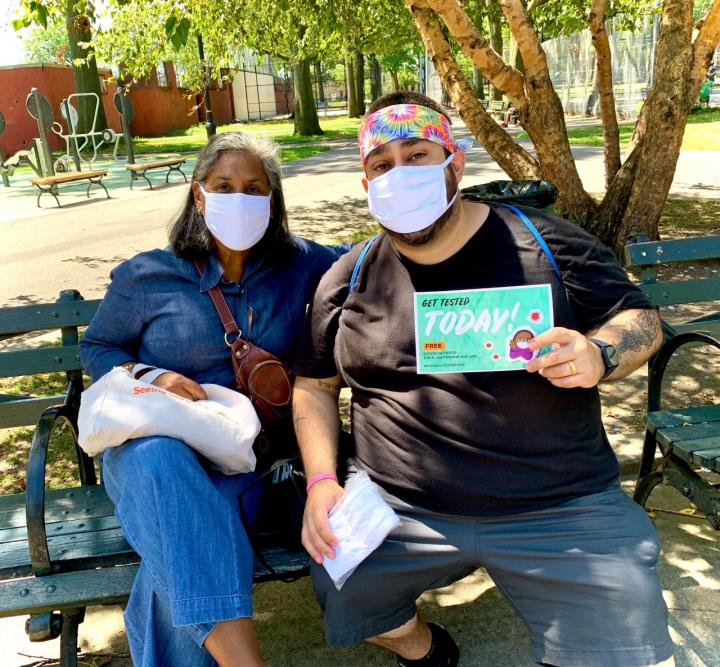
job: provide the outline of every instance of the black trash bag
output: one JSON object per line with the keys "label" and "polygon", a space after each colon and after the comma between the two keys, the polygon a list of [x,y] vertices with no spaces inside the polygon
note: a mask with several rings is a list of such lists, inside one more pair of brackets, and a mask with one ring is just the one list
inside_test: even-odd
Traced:
{"label": "black trash bag", "polygon": [[491,203],[497,203],[526,206],[542,209],[554,203],[558,196],[558,190],[551,182],[543,180],[498,180],[461,189],[462,198],[471,201],[481,201]]}

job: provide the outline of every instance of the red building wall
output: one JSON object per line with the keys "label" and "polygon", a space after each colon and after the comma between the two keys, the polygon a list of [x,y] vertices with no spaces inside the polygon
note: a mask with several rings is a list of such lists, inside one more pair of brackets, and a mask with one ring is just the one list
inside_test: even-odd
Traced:
{"label": "red building wall", "polygon": [[[0,147],[6,156],[27,148],[31,139],[38,135],[37,124],[27,111],[25,101],[32,87],[36,87],[49,101],[57,120],[61,119],[59,108],[60,102],[75,91],[72,69],[62,65],[44,64],[0,67],[0,88],[3,92],[0,102],[0,109],[6,120],[5,132],[0,137]],[[175,72],[172,63],[167,62],[165,66],[167,85],[160,87],[156,72],[147,80],[134,84],[130,93],[134,114],[131,130],[133,136],[153,136],[162,135],[172,130],[185,129],[205,120],[204,107],[194,108],[201,98],[194,96],[188,99],[186,90],[177,88]],[[232,87],[226,83],[221,90],[210,90],[215,124],[231,123],[234,118]],[[120,133],[121,128],[120,118],[112,103],[117,86],[107,83],[107,93],[101,96],[109,127]],[[54,133],[48,132],[51,150],[65,149],[64,141]],[[112,72],[105,70],[100,73],[103,79],[110,77]],[[63,132],[67,131],[63,122]]]}
{"label": "red building wall", "polygon": [[[36,87],[50,102],[56,121],[62,120],[59,110],[60,102],[76,91],[71,68],[60,65],[44,64],[42,65],[23,65],[8,67],[0,67],[0,90],[4,91],[0,99],[0,111],[4,115],[6,123],[5,131],[0,137],[0,147],[6,156],[27,148],[31,139],[38,136],[37,121],[29,115],[26,106],[26,99],[32,87]],[[115,86],[107,83],[107,94],[100,95],[109,126],[117,132],[121,132],[119,116],[113,105]],[[48,132],[51,150],[64,149],[65,145],[63,140],[52,132]],[[105,79],[112,74],[106,70],[99,73]],[[68,132],[63,120],[63,132]]]}

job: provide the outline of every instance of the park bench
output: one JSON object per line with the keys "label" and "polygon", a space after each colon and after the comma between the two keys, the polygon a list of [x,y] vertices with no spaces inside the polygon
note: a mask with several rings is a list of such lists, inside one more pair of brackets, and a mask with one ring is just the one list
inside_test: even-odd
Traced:
{"label": "park bench", "polygon": [[505,103],[501,100],[491,100],[488,107],[488,113],[493,116],[502,119],[505,109]]}
{"label": "park bench", "polygon": [[107,170],[91,170],[93,171],[75,172],[59,174],[31,179],[31,184],[38,188],[37,205],[40,208],[40,199],[43,194],[50,193],[55,199],[58,207],[61,207],[58,197],[58,185],[85,180],[89,181],[87,188],[86,194],[89,199],[90,195],[90,188],[95,184],[100,185],[110,199],[110,195],[101,180],[108,174]]}
{"label": "park bench", "polygon": [[179,156],[165,159],[148,162],[128,164],[125,169],[129,171],[131,179],[130,186],[133,190],[134,181],[143,178],[147,181],[151,189],[153,189],[152,183],[146,175],[148,171],[165,168],[167,169],[166,178],[166,183],[168,183],[170,174],[174,171],[178,172],[182,175],[187,183],[187,177],[181,168],[186,160]]}
{"label": "park bench", "polygon": [[[712,265],[720,266],[720,236],[653,242],[640,238],[632,239],[625,249],[626,266],[640,271],[639,285],[654,305],[661,309],[665,342],[649,366],[648,401],[645,438],[634,499],[644,506],[652,490],[661,482],[678,490],[701,511],[716,530],[720,530],[720,405],[691,405],[676,409],[662,409],[661,397],[664,378],[669,361],[686,345],[702,345],[720,350],[720,311],[698,315],[687,310],[696,304],[720,300],[720,277]],[[707,276],[680,280],[666,280],[660,271],[689,264],[706,271]],[[659,448],[662,459],[656,465],[655,456]],[[683,308],[678,317],[678,305]],[[705,368],[702,374],[713,371]]]}
{"label": "park bench", "polygon": [[478,101],[480,105],[483,109],[487,111],[489,103],[487,99],[478,99]]}
{"label": "park bench", "polygon": [[[13,378],[56,372],[65,372],[64,394],[50,397],[0,394],[0,429],[36,425],[28,461],[25,493],[0,496],[0,617],[30,614],[25,628],[32,642],[60,638],[61,667],[77,666],[78,627],[88,606],[118,604],[127,600],[140,560],[126,540],[114,515],[114,508],[98,478],[95,463],[77,445],[77,417],[83,380],[79,357],[79,329],[88,324],[101,301],[84,301],[78,292],[65,289],[56,303],[0,308],[0,341],[6,341],[0,351],[0,377]],[[275,529],[258,527],[250,536],[256,554],[253,581],[290,580],[307,574],[308,557],[298,542],[293,544]],[[46,490],[46,462],[50,448],[56,448],[61,437],[69,438],[77,460],[78,483],[68,488]],[[270,477],[268,489],[273,490],[272,484],[299,475],[288,462],[279,462],[265,474]],[[60,330],[61,344],[37,348],[28,341],[40,332]],[[8,345],[10,338],[18,344]]]}

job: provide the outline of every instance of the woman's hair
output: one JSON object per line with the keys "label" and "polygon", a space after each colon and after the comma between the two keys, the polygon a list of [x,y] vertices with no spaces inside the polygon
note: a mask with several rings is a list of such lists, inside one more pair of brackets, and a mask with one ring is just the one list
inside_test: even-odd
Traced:
{"label": "woman's hair", "polygon": [[[256,157],[262,164],[269,183],[272,195],[272,204],[271,215],[267,231],[255,248],[269,257],[275,262],[283,263],[291,258],[297,250],[288,230],[287,217],[281,182],[281,165],[277,145],[269,139],[239,132],[220,133],[211,138],[198,155],[192,177],[192,181],[204,182],[223,152],[239,151]],[[169,227],[168,233],[170,245],[176,254],[187,259],[203,259],[213,252],[214,246],[213,238],[202,215],[196,207],[191,187],[181,211]]]}

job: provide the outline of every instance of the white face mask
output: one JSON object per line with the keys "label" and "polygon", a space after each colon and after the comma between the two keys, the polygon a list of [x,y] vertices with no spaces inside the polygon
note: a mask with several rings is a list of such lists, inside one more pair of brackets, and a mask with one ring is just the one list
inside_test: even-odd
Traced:
{"label": "white face mask", "polygon": [[421,166],[398,166],[368,182],[369,211],[382,226],[397,233],[413,233],[426,228],[436,221],[454,202],[457,196],[457,191],[451,201],[447,202],[447,190],[444,169],[453,160],[454,154],[448,157],[442,164]]}
{"label": "white face mask", "polygon": [[270,216],[270,203],[271,195],[247,195],[243,193],[219,193],[207,192],[200,184],[200,190],[205,195],[204,218],[209,230],[214,237],[225,246],[233,250],[246,250],[252,247],[260,241],[268,227]]}

